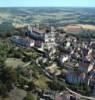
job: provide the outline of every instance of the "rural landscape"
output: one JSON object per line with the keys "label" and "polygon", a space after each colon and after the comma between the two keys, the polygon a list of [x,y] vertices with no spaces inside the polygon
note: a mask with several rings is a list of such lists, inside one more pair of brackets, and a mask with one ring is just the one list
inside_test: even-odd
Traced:
{"label": "rural landscape", "polygon": [[82,8],[76,7],[78,8],[70,7],[12,7],[2,7],[0,10],[0,100],[95,100],[95,43],[95,8]]}

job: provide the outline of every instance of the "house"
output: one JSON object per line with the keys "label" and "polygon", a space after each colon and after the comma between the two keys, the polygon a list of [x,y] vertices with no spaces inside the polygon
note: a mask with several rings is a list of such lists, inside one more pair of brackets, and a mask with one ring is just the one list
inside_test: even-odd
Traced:
{"label": "house", "polygon": [[92,54],[93,50],[92,48],[88,50],[88,55]]}
{"label": "house", "polygon": [[66,75],[66,81],[71,84],[81,84],[85,83],[86,74],[84,73],[82,73],[78,71],[76,72],[68,72]]}
{"label": "house", "polygon": [[95,69],[92,71],[91,72],[88,78],[88,85],[92,87],[95,87]]}
{"label": "house", "polygon": [[84,57],[86,58],[82,59],[85,61],[90,61],[88,62],[94,61],[93,55],[90,54]]}
{"label": "house", "polygon": [[44,40],[45,42],[45,46],[46,44],[48,48],[49,49],[55,46],[56,45],[55,40],[55,33],[51,28],[51,32],[45,33]]}
{"label": "house", "polygon": [[59,59],[60,64],[62,65],[67,61],[71,58],[70,57],[69,55],[61,55]]}
{"label": "house", "polygon": [[77,52],[73,53],[75,54],[71,54],[71,57],[75,59],[80,59],[81,57],[81,55]]}
{"label": "house", "polygon": [[55,47],[51,47],[48,51],[49,58],[53,60],[54,59],[55,59],[56,48]]}
{"label": "house", "polygon": [[93,69],[94,65],[94,62],[91,62],[87,60],[84,60],[84,61],[80,63],[78,69],[82,72],[88,73],[89,72]]}
{"label": "house", "polygon": [[86,56],[87,56],[88,52],[88,49],[84,48],[81,48],[82,59],[83,58]]}
{"label": "house", "polygon": [[11,41],[17,45],[25,47],[33,47],[34,45],[34,41],[30,39],[26,38],[23,38],[19,36],[12,36],[10,39]]}
{"label": "house", "polygon": [[28,32],[27,30],[26,35],[28,36],[35,41],[35,46],[42,47],[47,47],[47,49],[49,49],[54,46],[55,46],[55,33],[52,31],[47,33],[43,30],[44,31],[39,30],[34,27],[33,28],[29,26],[28,28]]}
{"label": "house", "polygon": [[38,41],[35,41],[34,46],[37,48],[39,48],[37,49],[43,51],[44,47],[44,43],[42,41],[36,40]]}
{"label": "house", "polygon": [[50,90],[45,90],[47,91],[43,91],[43,93],[41,99],[46,100],[54,100],[55,94],[55,92]]}
{"label": "house", "polygon": [[89,44],[90,48],[91,48],[95,49],[95,42],[90,42],[90,46]]}
{"label": "house", "polygon": [[82,45],[83,48],[87,49],[88,47],[88,45],[87,44],[83,42]]}
{"label": "house", "polygon": [[91,48],[87,49],[85,50],[87,51],[82,51],[82,57],[83,61],[89,61],[90,62],[94,60],[95,56],[95,54]]}
{"label": "house", "polygon": [[34,46],[39,47],[37,48],[41,48],[42,44],[44,41],[44,33],[39,32],[38,29],[36,32],[36,28],[34,31],[31,27],[31,30],[29,27],[29,29],[26,33],[26,35],[30,37],[30,38],[34,40],[35,44],[34,42]]}
{"label": "house", "polygon": [[67,41],[66,44],[65,48],[67,49],[71,46],[71,42],[69,41]]}
{"label": "house", "polygon": [[92,59],[95,59],[95,49],[94,51],[91,47],[88,52],[88,55],[86,55],[92,57]]}

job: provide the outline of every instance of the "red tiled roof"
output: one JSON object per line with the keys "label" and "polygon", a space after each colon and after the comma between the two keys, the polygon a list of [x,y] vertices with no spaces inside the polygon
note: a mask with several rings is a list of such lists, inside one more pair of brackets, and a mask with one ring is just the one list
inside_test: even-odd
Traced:
{"label": "red tiled roof", "polygon": [[81,65],[78,67],[84,67],[88,68],[89,67],[89,63],[84,62],[86,63],[83,62],[79,64]]}
{"label": "red tiled roof", "polygon": [[33,27],[32,31],[40,34],[44,34],[45,32],[45,30],[41,30],[34,28]]}
{"label": "red tiled roof", "polygon": [[60,96],[56,96],[55,100],[62,100],[64,99]]}
{"label": "red tiled roof", "polygon": [[77,77],[82,77],[86,74],[84,73],[82,73],[79,71],[75,72],[71,72],[68,74],[72,74]]}

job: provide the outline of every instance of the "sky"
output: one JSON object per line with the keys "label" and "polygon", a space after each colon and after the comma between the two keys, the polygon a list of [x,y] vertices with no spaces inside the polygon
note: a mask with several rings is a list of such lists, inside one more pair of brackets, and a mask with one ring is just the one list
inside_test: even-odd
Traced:
{"label": "sky", "polygon": [[95,0],[0,0],[0,7],[95,7]]}

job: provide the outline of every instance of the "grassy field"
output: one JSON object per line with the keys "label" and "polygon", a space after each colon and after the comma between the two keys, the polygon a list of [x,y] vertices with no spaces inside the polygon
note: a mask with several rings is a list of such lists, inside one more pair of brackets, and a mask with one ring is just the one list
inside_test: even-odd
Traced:
{"label": "grassy field", "polygon": [[5,63],[7,67],[11,67],[16,68],[17,67],[25,64],[21,59],[11,58],[7,58],[7,61],[6,59]]}
{"label": "grassy field", "polygon": [[47,82],[51,81],[46,77],[44,75],[40,75],[38,79],[34,81],[34,84],[41,89],[48,89],[48,83]]}
{"label": "grassy field", "polygon": [[66,26],[65,25],[64,30],[68,32],[68,31],[72,30],[76,30],[77,32],[81,32],[79,31],[83,29],[84,30],[86,30],[95,31],[95,25],[82,24],[71,24]]}

